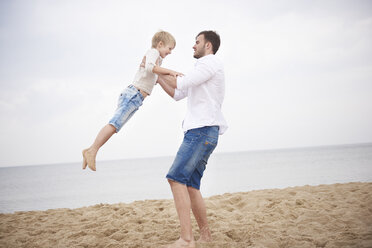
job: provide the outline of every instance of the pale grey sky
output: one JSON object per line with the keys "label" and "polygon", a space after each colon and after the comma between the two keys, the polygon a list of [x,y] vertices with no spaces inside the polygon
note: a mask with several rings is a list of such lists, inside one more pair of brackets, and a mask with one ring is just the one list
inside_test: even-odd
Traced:
{"label": "pale grey sky", "polygon": [[[0,155],[0,166],[74,162],[81,161],[81,150],[92,142],[100,128],[107,123],[114,111],[119,92],[130,83],[145,52],[150,47],[152,35],[160,29],[171,32],[177,40],[176,50],[163,61],[163,66],[186,73],[195,65],[192,48],[196,34],[205,29],[218,31],[223,42],[217,55],[224,61],[226,77],[226,94],[223,111],[230,127],[220,139],[216,152],[223,152],[372,142],[372,1],[193,1],[94,1],[82,0],[40,1],[2,1],[0,3]],[[181,124],[185,113],[186,101],[175,102],[156,86],[153,93],[126,126],[105,145],[98,156],[98,160],[162,156],[174,156],[182,140]]]}

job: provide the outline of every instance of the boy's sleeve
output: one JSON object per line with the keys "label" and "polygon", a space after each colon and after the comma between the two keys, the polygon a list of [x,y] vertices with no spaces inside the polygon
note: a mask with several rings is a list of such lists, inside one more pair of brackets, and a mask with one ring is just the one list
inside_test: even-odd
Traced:
{"label": "boy's sleeve", "polygon": [[150,49],[146,54],[145,70],[151,73],[153,72],[153,69],[156,64],[156,62],[160,55],[158,50],[154,49]]}
{"label": "boy's sleeve", "polygon": [[191,87],[193,87],[201,84],[205,82],[212,77],[215,73],[216,72],[211,63],[206,63],[209,61],[198,61],[193,70],[183,77],[182,76],[182,80],[177,80],[177,89],[181,90],[185,90]]}

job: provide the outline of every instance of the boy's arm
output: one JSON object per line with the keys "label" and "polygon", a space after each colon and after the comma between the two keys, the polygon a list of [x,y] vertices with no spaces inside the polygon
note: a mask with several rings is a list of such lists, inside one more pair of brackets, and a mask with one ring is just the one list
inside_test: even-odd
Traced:
{"label": "boy's arm", "polygon": [[158,74],[159,76],[162,75],[169,75],[174,77],[175,79],[178,76],[183,76],[184,74],[165,68],[161,67],[157,65],[156,64],[153,68],[152,72]]}
{"label": "boy's arm", "polygon": [[[147,55],[143,57],[140,67],[142,67],[149,71],[150,71],[160,76],[161,75],[170,75],[174,77],[181,76],[185,75],[183,74],[166,68],[160,67],[161,66],[157,65],[157,61],[155,61],[156,57],[154,57],[159,55],[155,54],[157,53],[153,54],[153,51],[150,50]],[[146,62],[146,56],[149,56],[150,59],[147,64]]]}

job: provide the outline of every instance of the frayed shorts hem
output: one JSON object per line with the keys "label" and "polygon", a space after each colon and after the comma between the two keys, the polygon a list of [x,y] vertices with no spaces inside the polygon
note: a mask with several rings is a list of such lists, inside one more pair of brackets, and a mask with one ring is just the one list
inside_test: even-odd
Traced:
{"label": "frayed shorts hem", "polygon": [[167,179],[172,181],[175,182],[179,183],[188,187],[190,187],[194,188],[198,190],[200,190],[200,186],[194,185],[193,185],[189,183],[182,182],[178,180],[173,178],[170,176],[166,176]]}

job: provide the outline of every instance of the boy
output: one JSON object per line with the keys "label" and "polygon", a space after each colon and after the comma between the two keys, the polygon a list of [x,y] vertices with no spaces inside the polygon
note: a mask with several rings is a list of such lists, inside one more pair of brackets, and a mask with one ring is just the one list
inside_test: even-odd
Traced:
{"label": "boy", "polygon": [[125,89],[120,95],[117,108],[114,115],[107,125],[104,126],[98,134],[93,144],[89,148],[82,150],[83,158],[83,163],[82,168],[86,170],[87,164],[91,170],[96,171],[96,163],[95,161],[97,153],[101,146],[115,133],[119,132],[122,127],[132,116],[142,104],[144,99],[149,95],[150,95],[159,75],[169,75],[175,77],[184,75],[183,74],[175,71],[160,67],[163,59],[175,49],[176,42],[174,38],[170,33],[163,31],[159,31],[152,37],[152,48],[147,51],[137,72],[134,79],[134,82]]}

